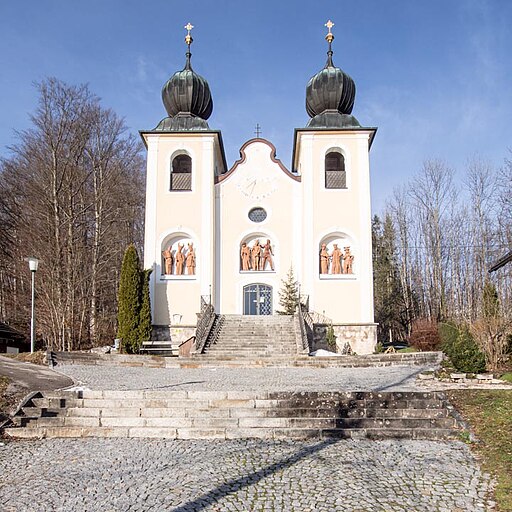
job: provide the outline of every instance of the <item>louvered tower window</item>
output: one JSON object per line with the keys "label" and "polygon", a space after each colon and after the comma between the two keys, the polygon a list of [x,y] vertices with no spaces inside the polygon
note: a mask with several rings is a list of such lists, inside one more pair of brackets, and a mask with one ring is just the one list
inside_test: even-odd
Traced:
{"label": "louvered tower window", "polygon": [[190,191],[192,182],[192,162],[190,156],[182,154],[177,156],[172,160],[170,180],[170,191]]}
{"label": "louvered tower window", "polygon": [[343,154],[336,152],[328,152],[325,157],[325,188],[330,189],[342,189],[346,188],[346,179],[345,160]]}

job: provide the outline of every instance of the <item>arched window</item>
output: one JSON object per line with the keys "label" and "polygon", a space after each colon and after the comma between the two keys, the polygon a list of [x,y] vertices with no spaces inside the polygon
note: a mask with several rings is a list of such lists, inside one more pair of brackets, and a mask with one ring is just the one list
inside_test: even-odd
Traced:
{"label": "arched window", "polygon": [[171,165],[170,184],[170,191],[186,191],[192,189],[192,161],[190,156],[185,154],[180,154],[173,158]]}
{"label": "arched window", "polygon": [[344,157],[341,153],[334,151],[329,151],[325,157],[325,188],[330,189],[342,189],[346,188],[346,180],[345,161]]}

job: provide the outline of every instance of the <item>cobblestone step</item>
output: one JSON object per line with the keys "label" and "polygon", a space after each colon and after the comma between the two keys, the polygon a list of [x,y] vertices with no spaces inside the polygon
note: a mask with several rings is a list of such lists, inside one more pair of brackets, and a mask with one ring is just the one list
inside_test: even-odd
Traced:
{"label": "cobblestone step", "polygon": [[226,439],[258,437],[267,439],[323,437],[369,437],[373,439],[400,438],[414,438],[437,439],[458,436],[460,427],[451,407],[441,393],[399,392],[312,392],[184,391],[141,390],[125,391],[83,391],[40,394],[29,398],[13,419],[13,426],[5,430],[11,437],[157,437],[183,439],[217,438]]}

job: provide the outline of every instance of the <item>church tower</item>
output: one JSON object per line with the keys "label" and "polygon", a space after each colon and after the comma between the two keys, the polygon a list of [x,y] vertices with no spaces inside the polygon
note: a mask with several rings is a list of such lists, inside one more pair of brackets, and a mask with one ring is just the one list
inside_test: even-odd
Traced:
{"label": "church tower", "polygon": [[326,40],[328,44],[327,61],[323,69],[311,78],[306,89],[306,110],[311,119],[305,128],[295,130],[293,168],[301,177],[303,227],[301,245],[304,249],[301,265],[302,288],[309,296],[310,308],[332,320],[338,342],[348,341],[356,353],[372,353],[376,340],[376,326],[374,322],[369,159],[369,150],[377,129],[362,127],[352,113],[356,89],[353,79],[333,63],[332,43],[335,38],[331,31],[334,24],[328,20]]}
{"label": "church tower", "polygon": [[211,130],[207,122],[213,110],[213,102],[208,82],[192,69],[190,48],[193,41],[190,31],[193,27],[190,23],[184,28],[188,31],[185,40],[187,45],[186,60],[183,70],[176,72],[163,86],[162,99],[168,115],[152,131],[140,131],[148,151],[147,162],[144,267],[153,269],[150,283],[153,323],[156,330],[155,336],[161,339],[186,338],[194,334],[200,296],[211,297],[215,289],[214,255],[215,251],[215,201],[214,184],[215,176],[224,172],[226,167],[220,131]]}

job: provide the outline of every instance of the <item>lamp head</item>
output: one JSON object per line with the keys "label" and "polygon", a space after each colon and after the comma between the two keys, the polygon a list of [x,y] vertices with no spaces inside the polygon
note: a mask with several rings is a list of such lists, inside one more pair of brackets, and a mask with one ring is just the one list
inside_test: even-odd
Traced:
{"label": "lamp head", "polygon": [[33,257],[28,257],[30,258],[26,258],[26,262],[27,260],[29,264],[30,271],[34,272],[37,271],[38,267],[39,261],[37,258]]}

